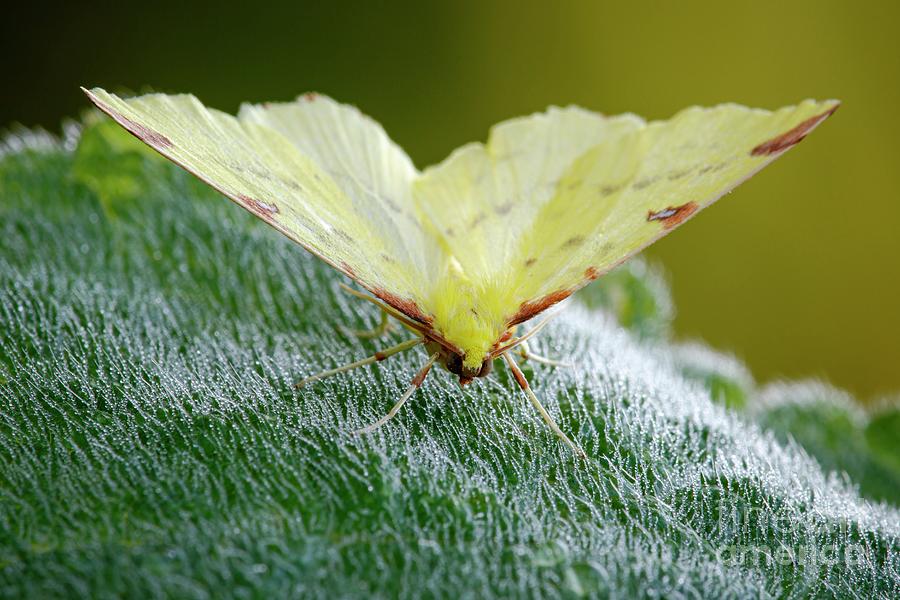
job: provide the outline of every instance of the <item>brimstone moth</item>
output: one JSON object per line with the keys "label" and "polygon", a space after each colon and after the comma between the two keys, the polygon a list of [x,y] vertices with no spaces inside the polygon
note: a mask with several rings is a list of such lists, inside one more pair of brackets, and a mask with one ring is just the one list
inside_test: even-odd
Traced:
{"label": "brimstone moth", "polygon": [[237,117],[207,108],[192,95],[151,94],[125,100],[98,88],[84,91],[97,106],[135,136],[358,283],[372,296],[351,289],[396,319],[417,337],[362,360],[306,378],[302,383],[383,359],[422,344],[429,358],[387,416],[360,431],[369,431],[390,419],[421,384],[436,361],[465,383],[488,374],[495,359],[504,358],[523,391],[553,431],[578,453],[582,453],[539,403],[512,355],[513,350],[527,357],[525,340],[541,329],[546,319],[520,336],[518,328],[668,233],[799,142],[839,106],[838,101],[808,101],[772,112],[731,104],[683,110],[667,121],[646,122],[633,114],[608,117],[573,106],[506,121],[492,128],[487,144],[472,143],[455,150],[444,162],[420,172],[377,123],[351,107],[317,94],[304,94],[293,102],[242,106]]}

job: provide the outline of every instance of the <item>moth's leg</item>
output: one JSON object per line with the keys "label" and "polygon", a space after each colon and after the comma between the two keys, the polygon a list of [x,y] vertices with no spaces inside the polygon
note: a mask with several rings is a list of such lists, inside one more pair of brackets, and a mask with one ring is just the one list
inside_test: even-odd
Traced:
{"label": "moth's leg", "polygon": [[414,377],[410,386],[385,416],[373,423],[361,429],[354,431],[354,434],[359,434],[371,432],[380,427],[396,415],[396,414],[413,393],[421,386],[434,363],[440,355],[437,353],[432,354],[427,362]]}
{"label": "moth's leg", "polygon": [[390,314],[382,309],[381,314],[381,319],[379,325],[369,330],[359,330],[342,327],[343,331],[350,335],[361,338],[373,338],[380,337],[394,330],[394,326],[390,319]]}
{"label": "moth's leg", "polygon": [[575,454],[582,458],[586,458],[584,451],[578,446],[561,430],[552,417],[541,404],[528,383],[524,375],[508,351],[502,355],[510,368],[519,386],[525,393],[532,404],[540,414],[545,422],[557,436],[573,450]]}
{"label": "moth's leg", "polygon": [[575,368],[572,363],[567,363],[550,359],[536,354],[531,351],[527,341],[524,341],[520,344],[518,353],[522,357],[523,361],[531,360],[535,362],[557,367]]}
{"label": "moth's leg", "polygon": [[314,381],[336,374],[347,371],[383,360],[393,355],[411,348],[424,342],[424,338],[416,338],[399,344],[382,351],[377,352],[373,355],[364,359],[336,368],[321,372],[303,379],[294,385],[296,389]]}

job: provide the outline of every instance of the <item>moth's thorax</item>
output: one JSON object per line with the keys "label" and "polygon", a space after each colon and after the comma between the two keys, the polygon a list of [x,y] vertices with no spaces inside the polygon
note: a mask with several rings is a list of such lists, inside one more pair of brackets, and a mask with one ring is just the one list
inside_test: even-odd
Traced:
{"label": "moth's thorax", "polygon": [[447,315],[443,318],[436,316],[432,326],[447,342],[460,349],[460,357],[465,368],[470,369],[478,369],[489,354],[496,341],[502,333],[502,328],[497,328],[492,324],[481,319],[468,308]]}
{"label": "moth's thorax", "polygon": [[490,353],[498,339],[502,336],[506,329],[503,308],[494,295],[474,285],[458,273],[449,273],[447,277],[441,278],[432,292],[430,305],[434,311],[434,319],[432,326],[444,339],[460,349],[463,367],[470,371],[478,370]]}

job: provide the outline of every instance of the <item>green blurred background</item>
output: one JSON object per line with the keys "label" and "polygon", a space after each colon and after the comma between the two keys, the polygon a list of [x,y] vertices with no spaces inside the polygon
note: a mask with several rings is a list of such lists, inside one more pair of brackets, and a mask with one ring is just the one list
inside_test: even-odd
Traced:
{"label": "green blurred background", "polygon": [[842,99],[844,107],[805,143],[696,220],[651,248],[646,255],[664,266],[673,285],[679,336],[700,338],[745,358],[758,378],[821,376],[868,399],[900,388],[900,193],[900,3],[800,2],[696,3],[689,2],[547,3],[458,1],[443,3],[284,3],[273,5],[177,3],[96,3],[90,7],[36,3],[5,8],[0,31],[0,53],[6,85],[0,100],[0,124],[15,122],[57,131],[62,117],[76,115],[88,105],[77,85],[98,85],[117,90],[190,91],[214,107],[234,112],[241,101],[286,100],[305,90],[317,90],[356,104],[380,121],[421,167],[443,158],[454,146],[483,137],[492,122],[557,104],[575,103],[607,113],[630,111],[652,118],[665,118],[687,105],[733,101],[772,109],[808,97]]}

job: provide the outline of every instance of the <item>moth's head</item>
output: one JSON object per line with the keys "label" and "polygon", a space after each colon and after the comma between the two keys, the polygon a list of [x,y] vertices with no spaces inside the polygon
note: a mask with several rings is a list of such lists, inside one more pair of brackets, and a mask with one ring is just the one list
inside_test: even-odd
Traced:
{"label": "moth's head", "polygon": [[461,385],[465,385],[469,383],[474,379],[478,377],[485,377],[491,373],[493,360],[490,355],[488,355],[476,362],[466,360],[461,354],[452,353],[446,361],[446,367],[452,373],[458,376]]}

